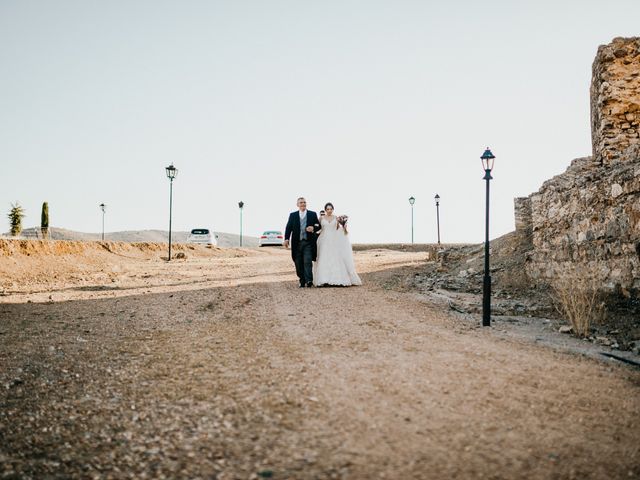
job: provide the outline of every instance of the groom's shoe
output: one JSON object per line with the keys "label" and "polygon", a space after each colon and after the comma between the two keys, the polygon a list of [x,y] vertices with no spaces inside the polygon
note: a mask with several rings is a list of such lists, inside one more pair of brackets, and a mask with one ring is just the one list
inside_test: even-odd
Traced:
{"label": "groom's shoe", "polygon": [[312,288],[313,286],[313,282],[307,282],[306,287],[308,288]]}
{"label": "groom's shoe", "polygon": [[305,284],[304,283],[300,283],[299,288],[305,288]]}

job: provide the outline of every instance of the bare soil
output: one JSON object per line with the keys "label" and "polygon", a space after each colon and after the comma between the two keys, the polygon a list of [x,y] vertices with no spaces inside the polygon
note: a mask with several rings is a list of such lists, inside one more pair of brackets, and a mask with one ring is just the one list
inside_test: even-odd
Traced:
{"label": "bare soil", "polygon": [[479,327],[477,316],[459,314],[431,296],[403,288],[401,280],[425,265],[426,253],[378,249],[356,252],[356,262],[365,286],[349,288],[297,289],[289,252],[279,249],[241,250],[179,249],[187,258],[163,262],[160,247],[86,244],[43,254],[38,244],[27,254],[10,244],[0,256],[3,294],[0,298],[0,478],[403,478],[640,478],[640,370],[610,361],[600,361],[559,346],[544,346],[506,321],[490,329]]}

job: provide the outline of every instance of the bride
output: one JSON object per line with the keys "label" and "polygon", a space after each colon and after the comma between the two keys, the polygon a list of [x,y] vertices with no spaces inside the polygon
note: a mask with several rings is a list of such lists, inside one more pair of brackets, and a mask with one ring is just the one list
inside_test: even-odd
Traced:
{"label": "bride", "polygon": [[346,218],[342,221],[334,215],[334,207],[332,203],[327,203],[324,209],[326,214],[320,218],[321,228],[317,242],[318,252],[317,260],[314,266],[313,278],[316,286],[339,286],[362,285],[361,280],[355,270],[351,244],[348,237],[348,232],[346,224]]}

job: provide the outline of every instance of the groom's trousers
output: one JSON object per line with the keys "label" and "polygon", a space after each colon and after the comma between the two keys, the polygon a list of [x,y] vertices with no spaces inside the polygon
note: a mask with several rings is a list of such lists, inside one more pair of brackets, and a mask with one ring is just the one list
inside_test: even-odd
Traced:
{"label": "groom's trousers", "polygon": [[313,281],[312,263],[313,253],[313,246],[311,242],[305,239],[306,240],[301,240],[298,246],[295,259],[296,272],[301,284],[304,285]]}

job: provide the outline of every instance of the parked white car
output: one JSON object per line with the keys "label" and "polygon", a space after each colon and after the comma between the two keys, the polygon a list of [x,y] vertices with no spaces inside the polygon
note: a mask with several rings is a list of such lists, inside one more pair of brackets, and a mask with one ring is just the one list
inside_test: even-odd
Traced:
{"label": "parked white car", "polygon": [[284,246],[284,236],[282,231],[264,231],[259,240],[259,246],[261,247],[270,245],[277,246]]}
{"label": "parked white car", "polygon": [[217,246],[216,235],[211,233],[209,229],[203,228],[195,228],[191,230],[186,242],[191,243]]}

